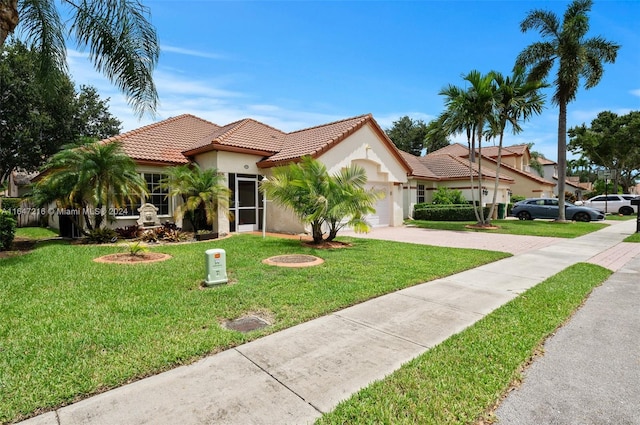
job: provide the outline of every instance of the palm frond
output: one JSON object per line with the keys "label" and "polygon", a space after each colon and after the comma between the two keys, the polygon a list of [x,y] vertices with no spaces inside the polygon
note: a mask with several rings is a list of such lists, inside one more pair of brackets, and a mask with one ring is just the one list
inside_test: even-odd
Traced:
{"label": "palm frond", "polygon": [[77,4],[67,1],[75,9],[75,17],[71,28],[81,46],[89,48],[89,56],[97,70],[101,72],[125,94],[129,103],[139,116],[149,113],[153,115],[157,106],[158,96],[152,75],[159,56],[158,40],[155,30],[147,19],[148,10],[140,1],[122,0],[82,0]]}

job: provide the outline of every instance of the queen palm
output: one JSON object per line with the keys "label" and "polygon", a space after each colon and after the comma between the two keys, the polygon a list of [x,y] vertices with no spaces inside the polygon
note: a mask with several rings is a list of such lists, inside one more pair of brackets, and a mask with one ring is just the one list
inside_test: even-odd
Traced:
{"label": "queen palm", "polygon": [[541,114],[544,102],[544,96],[538,91],[546,85],[539,81],[529,80],[524,68],[516,66],[511,76],[504,77],[500,72],[492,72],[495,85],[496,97],[494,107],[494,113],[490,116],[491,124],[491,136],[498,136],[499,141],[497,162],[492,205],[488,217],[492,217],[496,203],[498,189],[504,133],[509,124],[514,135],[522,131],[520,124],[521,120],[527,121],[533,114]]}
{"label": "queen palm", "polygon": [[[89,230],[99,229],[105,223],[105,219],[111,218],[110,209],[114,207],[122,207],[132,202],[147,192],[145,181],[137,171],[135,162],[124,153],[120,144],[116,142],[108,143],[93,142],[79,147],[68,146],[52,156],[45,166],[41,179],[37,183],[34,190],[34,201],[40,205],[56,202],[60,208],[78,208],[84,217],[84,223]],[[84,231],[84,227],[76,220],[76,226]]]}
{"label": "queen palm", "polygon": [[203,221],[212,226],[212,230],[215,230],[217,217],[219,212],[227,214],[229,207],[230,189],[224,184],[224,176],[214,168],[203,170],[199,165],[195,164],[172,167],[167,170],[167,177],[161,182],[162,186],[169,189],[169,196],[179,196],[184,201],[174,209],[174,219],[179,220],[186,216],[191,222],[194,232],[198,232]]}
{"label": "queen palm", "polygon": [[532,66],[529,75],[531,80],[543,80],[549,74],[555,62],[558,66],[554,82],[555,90],[551,101],[559,107],[558,130],[558,173],[559,221],[565,221],[564,199],[566,171],[567,105],[576,98],[581,78],[585,78],[585,88],[588,89],[596,86],[601,79],[604,71],[603,63],[611,63],[615,62],[619,45],[608,41],[599,36],[585,39],[589,28],[589,19],[587,15],[592,5],[592,0],[575,0],[568,6],[561,23],[554,13],[540,9],[531,11],[521,23],[521,30],[525,32],[532,29],[537,29],[545,40],[528,45],[517,57],[516,66]]}
{"label": "queen palm", "polygon": [[[70,35],[75,38],[80,48],[88,48],[90,58],[96,69],[107,77],[123,92],[134,109],[139,115],[156,110],[158,96],[151,74],[156,65],[159,55],[159,46],[155,29],[147,19],[148,9],[138,0],[81,0],[77,1],[63,0],[61,3],[69,7],[70,21],[63,20],[54,0],[0,0],[0,46],[3,45],[8,35],[18,30],[30,47],[41,53],[40,75],[46,79],[50,79],[55,75],[55,71],[67,71],[65,39]],[[67,31],[66,22],[70,23]]]}

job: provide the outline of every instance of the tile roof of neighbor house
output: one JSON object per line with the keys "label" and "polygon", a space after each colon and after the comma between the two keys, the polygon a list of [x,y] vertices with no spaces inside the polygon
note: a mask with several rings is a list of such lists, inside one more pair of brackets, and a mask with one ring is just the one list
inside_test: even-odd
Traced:
{"label": "tile roof of neighbor house", "polygon": [[537,162],[544,166],[545,165],[555,165],[556,163],[556,162],[543,157],[539,157],[535,159],[537,160]]}
{"label": "tile roof of neighbor house", "polygon": [[468,147],[464,146],[459,143],[453,143],[449,145],[428,154],[428,155],[432,155],[443,154],[456,156],[460,157],[468,155],[469,151]]}
{"label": "tile roof of neighbor house", "polygon": [[121,143],[126,154],[135,160],[143,162],[153,162],[173,164],[185,164],[190,162],[181,152],[189,148],[195,140],[199,140],[221,128],[213,123],[189,114],[184,114],[152,124],[103,140],[103,142],[111,142],[116,141]]}
{"label": "tile roof of neighbor house", "polygon": [[[503,146],[502,151],[502,156],[523,156],[529,148],[527,144],[518,144],[520,145]],[[497,157],[499,146],[486,146],[482,148],[482,152],[484,156],[493,157]]]}
{"label": "tile roof of neighbor house", "polygon": [[[411,168],[411,176],[419,179],[443,181],[444,180],[457,180],[470,178],[469,162],[456,156],[447,154],[432,154],[422,157],[418,157],[406,152],[400,151]],[[496,174],[493,170],[485,169],[482,173],[483,177],[488,178],[495,178]],[[472,164],[473,176],[475,177],[479,176],[477,164]],[[512,178],[504,175],[500,175],[501,180],[509,182],[515,182]]]}

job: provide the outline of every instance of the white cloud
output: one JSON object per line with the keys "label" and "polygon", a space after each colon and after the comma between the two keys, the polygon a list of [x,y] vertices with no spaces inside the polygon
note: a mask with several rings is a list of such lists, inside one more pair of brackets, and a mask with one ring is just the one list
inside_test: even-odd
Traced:
{"label": "white cloud", "polygon": [[161,45],[161,52],[168,52],[173,53],[190,56],[206,58],[213,59],[227,59],[224,55],[214,53],[204,52],[167,45]]}
{"label": "white cloud", "polygon": [[632,95],[640,97],[640,89],[634,89],[636,90],[631,90],[630,92]]}

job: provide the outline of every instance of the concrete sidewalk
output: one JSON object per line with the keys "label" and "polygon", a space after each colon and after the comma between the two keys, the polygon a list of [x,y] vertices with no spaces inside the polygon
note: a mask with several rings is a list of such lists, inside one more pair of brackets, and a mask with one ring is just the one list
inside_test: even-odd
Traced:
{"label": "concrete sidewalk", "polygon": [[[33,425],[110,424],[310,424],[323,413],[332,410],[339,402],[373,381],[384,378],[404,363],[465,328],[524,291],[576,262],[588,261],[614,247],[635,230],[635,221],[622,222],[573,240],[556,240],[539,248],[527,249],[524,253],[451,276],[395,292],[259,339],[185,366],[133,383],[36,417],[23,423]],[[396,228],[393,233],[414,232],[421,229]]]}

